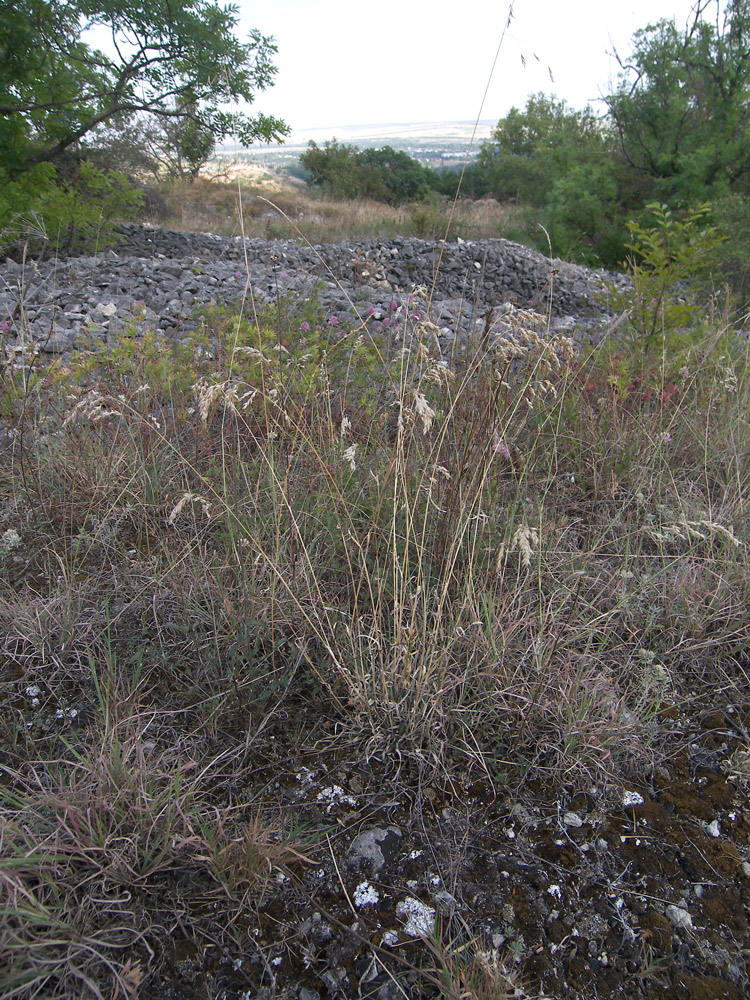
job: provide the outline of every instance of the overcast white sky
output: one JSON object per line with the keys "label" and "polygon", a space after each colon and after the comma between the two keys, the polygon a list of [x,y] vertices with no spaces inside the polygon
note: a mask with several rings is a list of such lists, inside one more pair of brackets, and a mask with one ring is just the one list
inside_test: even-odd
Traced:
{"label": "overcast white sky", "polygon": [[[257,98],[254,108],[283,117],[295,131],[345,125],[476,120],[510,8],[506,0],[238,0],[241,13],[240,36],[253,27],[275,37],[278,47],[276,85]],[[481,117],[497,121],[513,106],[524,107],[528,95],[541,91],[556,94],[578,109],[600,97],[616,79],[618,69],[611,54],[615,49],[627,55],[634,31],[661,18],[674,18],[683,26],[693,6],[689,0],[513,0],[513,19],[504,37]]]}

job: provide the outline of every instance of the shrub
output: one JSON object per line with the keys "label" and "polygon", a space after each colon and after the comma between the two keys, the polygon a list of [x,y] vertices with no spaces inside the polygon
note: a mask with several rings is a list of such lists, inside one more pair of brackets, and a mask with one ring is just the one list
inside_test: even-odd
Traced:
{"label": "shrub", "polygon": [[404,152],[396,150],[389,146],[361,151],[354,146],[340,144],[335,140],[325,142],[322,150],[313,140],[309,142],[308,149],[300,158],[308,183],[321,188],[327,193],[337,197],[350,198],[369,198],[395,205],[408,201],[420,199],[428,193],[432,185],[432,172]]}
{"label": "shrub", "polygon": [[55,167],[48,163],[39,164],[11,180],[6,172],[0,167],[0,246],[8,250],[28,245],[34,253],[49,251],[67,253],[93,247],[105,238],[106,227],[114,218],[133,218],[142,204],[143,194],[127,180],[124,174],[99,168],[84,162],[78,168],[72,182],[60,184]]}
{"label": "shrub", "polygon": [[632,292],[627,293],[623,300],[629,312],[629,322],[645,352],[672,345],[679,333],[700,324],[701,296],[711,258],[725,240],[717,228],[706,224],[710,209],[708,205],[699,205],[680,214],[672,211],[666,204],[651,203],[647,207],[648,215],[641,221],[628,222],[630,238],[627,248],[631,253],[628,262],[633,282]]}

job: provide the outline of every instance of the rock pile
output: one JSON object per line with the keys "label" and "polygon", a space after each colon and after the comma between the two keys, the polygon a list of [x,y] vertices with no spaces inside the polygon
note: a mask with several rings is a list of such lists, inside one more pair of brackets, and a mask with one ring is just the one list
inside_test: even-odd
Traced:
{"label": "rock pile", "polygon": [[288,309],[315,298],[323,311],[343,326],[367,319],[370,333],[388,336],[391,312],[416,285],[426,288],[430,301],[430,318],[441,330],[440,342],[447,347],[455,337],[463,342],[472,330],[484,327],[487,312],[507,302],[551,313],[553,327],[579,330],[579,335],[593,340],[606,317],[608,289],[626,279],[547,258],[532,249],[501,239],[451,243],[407,238],[360,241],[314,247],[289,242],[223,237],[211,234],[181,233],[146,226],[122,225],[112,246],[95,255],[42,262],[7,260],[0,268],[0,327],[13,347],[32,340],[43,352],[65,353],[86,340],[115,338],[127,323],[138,332],[146,325],[170,337],[182,337],[197,325],[202,307],[254,301],[257,306],[284,300]]}

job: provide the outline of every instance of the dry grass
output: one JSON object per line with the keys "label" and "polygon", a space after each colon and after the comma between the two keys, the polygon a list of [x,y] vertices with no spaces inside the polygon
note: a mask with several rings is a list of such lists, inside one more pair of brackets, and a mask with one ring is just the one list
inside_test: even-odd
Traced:
{"label": "dry grass", "polygon": [[336,200],[309,191],[302,183],[281,175],[273,175],[265,180],[238,177],[235,181],[201,178],[191,184],[178,184],[165,191],[171,214],[166,226],[185,231],[207,231],[228,235],[269,238],[298,239],[300,230],[311,243],[336,243],[344,240],[409,235],[434,239],[443,238],[448,230],[452,238],[477,239],[512,235],[524,227],[523,212],[517,206],[500,203],[491,198],[458,201],[451,220],[451,202],[437,195],[419,203],[394,207],[368,199]]}
{"label": "dry grass", "polygon": [[[174,349],[153,336],[45,369],[2,362],[2,559],[0,692],[3,700],[0,859],[4,996],[136,996],[143,976],[157,974],[170,927],[226,944],[277,868],[306,862],[307,847],[262,803],[235,800],[266,730],[282,724],[290,745],[303,746],[323,724],[366,754],[390,752],[514,785],[531,776],[578,784],[616,780],[657,758],[666,735],[664,709],[684,697],[700,664],[744,653],[749,639],[747,505],[749,437],[746,345],[727,329],[695,334],[675,353],[639,357],[615,343],[582,357],[564,337],[547,337],[544,317],[512,310],[500,313],[484,339],[447,364],[435,354],[428,305],[418,290],[399,304],[405,336],[395,357],[368,339],[367,330],[299,332],[300,318],[283,309],[257,322],[217,315],[188,348]],[[495,996],[507,983],[497,958],[477,955],[466,962],[455,954],[446,973],[457,990]],[[186,878],[207,903],[199,920],[179,901]]]}

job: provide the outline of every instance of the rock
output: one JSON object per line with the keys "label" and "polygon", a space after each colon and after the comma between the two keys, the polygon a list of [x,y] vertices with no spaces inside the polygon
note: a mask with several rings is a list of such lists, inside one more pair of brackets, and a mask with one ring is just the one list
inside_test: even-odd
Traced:
{"label": "rock", "polygon": [[117,305],[113,302],[99,302],[94,309],[94,315],[96,319],[100,321],[104,319],[108,319],[114,316],[117,312]]}
{"label": "rock", "polygon": [[402,831],[396,826],[374,828],[359,834],[352,842],[347,853],[346,862],[348,867],[358,867],[363,861],[371,864],[373,873],[379,872],[387,863],[391,861],[399,849],[402,837]]}
{"label": "rock", "polygon": [[625,808],[644,804],[644,798],[640,793],[630,790],[624,790],[622,798],[622,803]]}
{"label": "rock", "polygon": [[[30,332],[33,340],[45,339],[59,314],[86,313],[101,327],[116,320],[120,331],[132,311],[141,319],[144,309],[158,317],[151,328],[167,336],[182,335],[198,326],[200,308],[213,302],[230,307],[244,298],[249,283],[257,306],[285,302],[290,308],[316,297],[325,315],[337,317],[342,327],[367,322],[370,335],[388,339],[403,332],[405,319],[415,312],[426,313],[426,302],[411,290],[420,286],[432,289],[430,317],[439,329],[440,350],[445,354],[482,332],[493,307],[508,307],[512,301],[524,307],[544,296],[551,287],[552,329],[559,327],[586,344],[595,342],[607,324],[598,296],[605,280],[621,285],[628,279],[550,260],[531,249],[499,238],[462,244],[435,242],[405,237],[310,247],[282,241],[220,237],[212,234],[184,233],[136,225],[120,225],[115,248],[93,256],[0,265],[0,307],[3,316],[13,317],[14,333],[20,335],[21,314],[37,323]],[[71,349],[62,336],[50,340],[54,354]],[[550,286],[551,269],[559,270]]]}
{"label": "rock", "polygon": [[76,339],[76,332],[68,329],[58,329],[52,331],[48,336],[39,338],[38,345],[41,351],[50,354],[61,354],[73,347]]}
{"label": "rock", "polygon": [[689,911],[681,907],[674,905],[669,905],[666,909],[666,915],[668,919],[676,929],[689,930],[693,929],[693,922]]}
{"label": "rock", "polygon": [[404,922],[404,933],[412,937],[428,937],[433,934],[436,914],[435,909],[412,897],[407,897],[396,905],[396,913]]}
{"label": "rock", "polygon": [[584,824],[582,819],[576,812],[566,812],[563,817],[563,823],[567,826],[575,828],[579,828]]}

